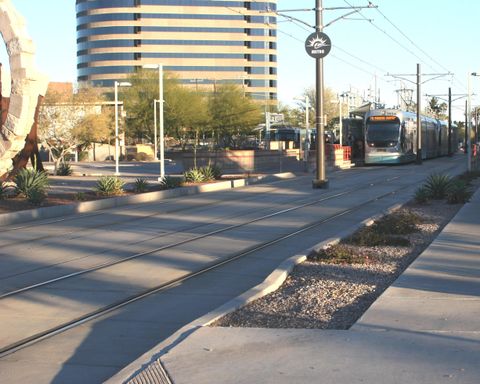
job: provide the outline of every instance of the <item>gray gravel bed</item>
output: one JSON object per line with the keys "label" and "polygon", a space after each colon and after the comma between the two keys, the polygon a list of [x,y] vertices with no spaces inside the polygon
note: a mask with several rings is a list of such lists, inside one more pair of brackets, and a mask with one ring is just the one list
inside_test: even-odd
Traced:
{"label": "gray gravel bed", "polygon": [[235,327],[286,328],[349,329],[356,321],[381,294],[432,241],[457,212],[462,205],[449,205],[440,201],[434,201],[426,205],[408,204],[402,208],[419,215],[424,219],[424,223],[418,225],[420,231],[407,236],[412,244],[408,247],[379,246],[375,247],[355,247],[356,251],[368,254],[368,261],[361,264],[339,264],[307,261],[297,266],[278,290],[252,302],[216,321],[212,326]]}

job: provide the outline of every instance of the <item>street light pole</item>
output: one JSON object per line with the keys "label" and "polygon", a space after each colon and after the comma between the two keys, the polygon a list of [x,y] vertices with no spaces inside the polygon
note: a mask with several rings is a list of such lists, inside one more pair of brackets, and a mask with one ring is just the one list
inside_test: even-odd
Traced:
{"label": "street light pole", "polygon": [[114,104],[115,112],[115,174],[116,176],[120,175],[119,168],[119,157],[120,153],[119,148],[119,136],[118,113],[118,87],[127,87],[131,86],[131,83],[127,82],[121,82],[115,81],[114,84],[114,100],[115,106]]}
{"label": "street light pole", "polygon": [[157,130],[157,104],[158,100],[156,99],[155,98],[153,103],[154,115],[154,156],[155,160],[158,160],[158,149]]}
{"label": "street light pole", "polygon": [[118,86],[119,84],[116,80],[114,83],[114,100],[115,122],[115,176],[118,176],[120,174],[119,171],[119,137],[118,116]]}
{"label": "street light pole", "polygon": [[159,114],[160,140],[160,176],[159,181],[163,180],[165,176],[164,155],[164,106],[163,83],[163,65],[158,63],[159,79],[159,102],[160,110]]}
{"label": "street light pole", "polygon": [[159,124],[160,156],[160,176],[157,181],[161,181],[165,178],[164,155],[164,113],[163,80],[163,64],[155,64],[151,65],[147,64],[142,66],[143,68],[148,69],[158,69],[159,98],[158,100],[159,106]]}
{"label": "street light pole", "polygon": [[342,101],[340,97],[341,96],[338,96],[339,110],[339,130],[340,128],[339,135],[339,140],[340,146],[343,146],[343,126],[342,105]]}

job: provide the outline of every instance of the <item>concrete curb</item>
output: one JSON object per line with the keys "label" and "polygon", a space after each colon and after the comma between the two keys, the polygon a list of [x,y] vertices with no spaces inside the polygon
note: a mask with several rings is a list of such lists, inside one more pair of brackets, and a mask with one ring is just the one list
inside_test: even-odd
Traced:
{"label": "concrete curb", "polygon": [[16,224],[38,220],[48,219],[80,213],[84,213],[122,206],[156,201],[171,198],[224,190],[238,188],[263,182],[270,182],[283,179],[287,179],[296,177],[296,175],[290,172],[278,174],[241,179],[223,181],[214,183],[195,186],[184,187],[167,190],[151,192],[136,195],[122,196],[91,201],[47,207],[42,207],[29,210],[0,214],[0,227],[12,224]]}
{"label": "concrete curb", "polygon": [[109,384],[127,383],[134,377],[138,375],[150,365],[156,362],[160,362],[160,358],[199,329],[203,327],[208,326],[220,318],[246,305],[251,302],[277,290],[284,282],[294,268],[306,260],[309,253],[340,242],[344,238],[352,234],[364,225],[369,226],[376,220],[402,207],[404,204],[396,203],[381,213],[373,216],[341,232],[336,236],[318,243],[312,247],[307,249],[301,253],[293,256],[282,262],[271,274],[266,277],[264,281],[212,311],[197,319],[181,328],[168,338],[124,368],[104,383]]}

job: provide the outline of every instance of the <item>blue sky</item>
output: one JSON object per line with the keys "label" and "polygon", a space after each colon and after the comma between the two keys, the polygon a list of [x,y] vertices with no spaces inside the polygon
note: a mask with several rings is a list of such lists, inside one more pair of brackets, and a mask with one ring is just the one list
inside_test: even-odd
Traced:
{"label": "blue sky", "polygon": [[[396,90],[401,84],[385,74],[415,73],[417,63],[421,64],[423,73],[444,73],[449,71],[455,74],[455,78],[445,77],[424,84],[422,94],[446,94],[450,85],[454,93],[467,93],[467,72],[480,72],[480,51],[478,47],[478,16],[480,12],[480,2],[469,0],[375,0],[374,4],[378,5],[381,13],[374,9],[361,10],[361,14],[350,16],[353,20],[340,20],[325,29],[332,41],[333,47],[329,55],[325,59],[325,84],[336,92],[343,92],[352,89],[362,94],[374,89],[375,77],[381,99],[392,105],[397,101]],[[52,81],[75,81],[76,74],[75,19],[75,5],[73,0],[11,0],[27,21],[27,28],[37,48],[36,60],[40,70],[48,75]],[[280,101],[291,105],[295,96],[301,95],[304,89],[314,85],[314,60],[305,53],[304,42],[310,31],[307,26],[289,21],[285,18],[278,17],[278,88]],[[314,8],[315,0],[278,0],[278,10]],[[332,7],[354,5],[367,5],[369,1],[353,0],[323,0],[324,7]],[[314,25],[314,12],[290,12],[287,14]],[[348,12],[344,10],[324,11],[324,24]],[[456,118],[461,118],[464,99],[456,102],[454,112]],[[480,93],[480,78],[471,78],[473,92]],[[4,52],[4,47],[0,47],[0,58],[4,59]],[[472,104],[477,105],[478,99],[474,96]],[[404,83],[408,88],[414,85]]]}

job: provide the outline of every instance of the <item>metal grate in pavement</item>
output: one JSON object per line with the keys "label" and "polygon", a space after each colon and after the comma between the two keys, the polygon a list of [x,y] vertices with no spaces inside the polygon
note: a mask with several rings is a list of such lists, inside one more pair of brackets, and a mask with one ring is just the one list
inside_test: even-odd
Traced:
{"label": "metal grate in pavement", "polygon": [[127,380],[126,384],[173,384],[169,377],[167,373],[159,360],[157,360],[146,368],[140,372],[128,381]]}

